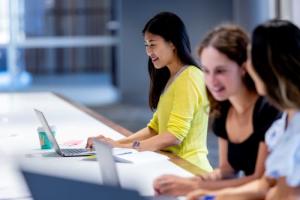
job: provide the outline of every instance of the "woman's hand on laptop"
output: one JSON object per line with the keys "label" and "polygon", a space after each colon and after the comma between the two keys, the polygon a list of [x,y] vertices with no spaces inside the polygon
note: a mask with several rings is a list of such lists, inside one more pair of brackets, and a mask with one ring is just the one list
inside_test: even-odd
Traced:
{"label": "woman's hand on laptop", "polygon": [[108,138],[102,135],[98,135],[100,136],[93,137],[89,137],[87,141],[86,148],[89,149],[93,149],[93,139],[96,139],[113,147],[123,147],[121,143],[120,145],[120,143],[116,141],[111,139],[112,138]]}

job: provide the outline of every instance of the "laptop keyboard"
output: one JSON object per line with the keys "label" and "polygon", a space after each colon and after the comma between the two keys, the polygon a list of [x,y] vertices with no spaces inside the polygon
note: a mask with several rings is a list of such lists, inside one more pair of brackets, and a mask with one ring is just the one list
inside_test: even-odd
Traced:
{"label": "laptop keyboard", "polygon": [[78,154],[88,152],[88,150],[84,149],[63,149],[62,151],[67,154]]}

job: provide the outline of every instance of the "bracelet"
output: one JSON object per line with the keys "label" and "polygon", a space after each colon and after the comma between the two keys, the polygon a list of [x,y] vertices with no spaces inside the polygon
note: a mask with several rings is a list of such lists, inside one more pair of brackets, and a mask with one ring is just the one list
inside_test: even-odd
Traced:
{"label": "bracelet", "polygon": [[133,149],[139,149],[140,145],[140,141],[136,140],[137,141],[133,141],[132,146]]}

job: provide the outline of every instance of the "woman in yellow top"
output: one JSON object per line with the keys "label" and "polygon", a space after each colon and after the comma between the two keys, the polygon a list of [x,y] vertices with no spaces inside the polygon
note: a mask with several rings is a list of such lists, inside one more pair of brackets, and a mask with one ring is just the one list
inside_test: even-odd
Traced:
{"label": "woman in yellow top", "polygon": [[[158,150],[164,150],[169,151],[190,162],[207,172],[212,170],[207,157],[208,152],[206,143],[207,137],[208,115],[208,101],[202,72],[192,57],[189,39],[184,25],[181,19],[175,14],[168,12],[163,12],[158,14],[148,21],[143,30],[146,52],[149,57],[148,67],[150,78],[150,85],[149,104],[151,109],[155,111],[153,117],[148,125],[144,128],[130,136],[120,140],[116,141],[101,135],[96,138],[109,144],[115,147],[119,147],[134,148],[142,151],[147,150],[155,151]],[[92,138],[88,138],[87,148],[92,148]]]}

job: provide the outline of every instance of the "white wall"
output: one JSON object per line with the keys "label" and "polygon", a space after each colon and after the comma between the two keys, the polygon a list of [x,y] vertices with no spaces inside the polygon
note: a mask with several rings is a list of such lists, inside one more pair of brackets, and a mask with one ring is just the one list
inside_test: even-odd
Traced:
{"label": "white wall", "polygon": [[260,23],[264,22],[269,19],[273,14],[274,16],[273,11],[269,10],[275,8],[270,6],[272,4],[270,0],[233,0],[233,11],[234,21],[238,24],[244,27],[247,31],[251,32],[254,28],[254,27]]}

